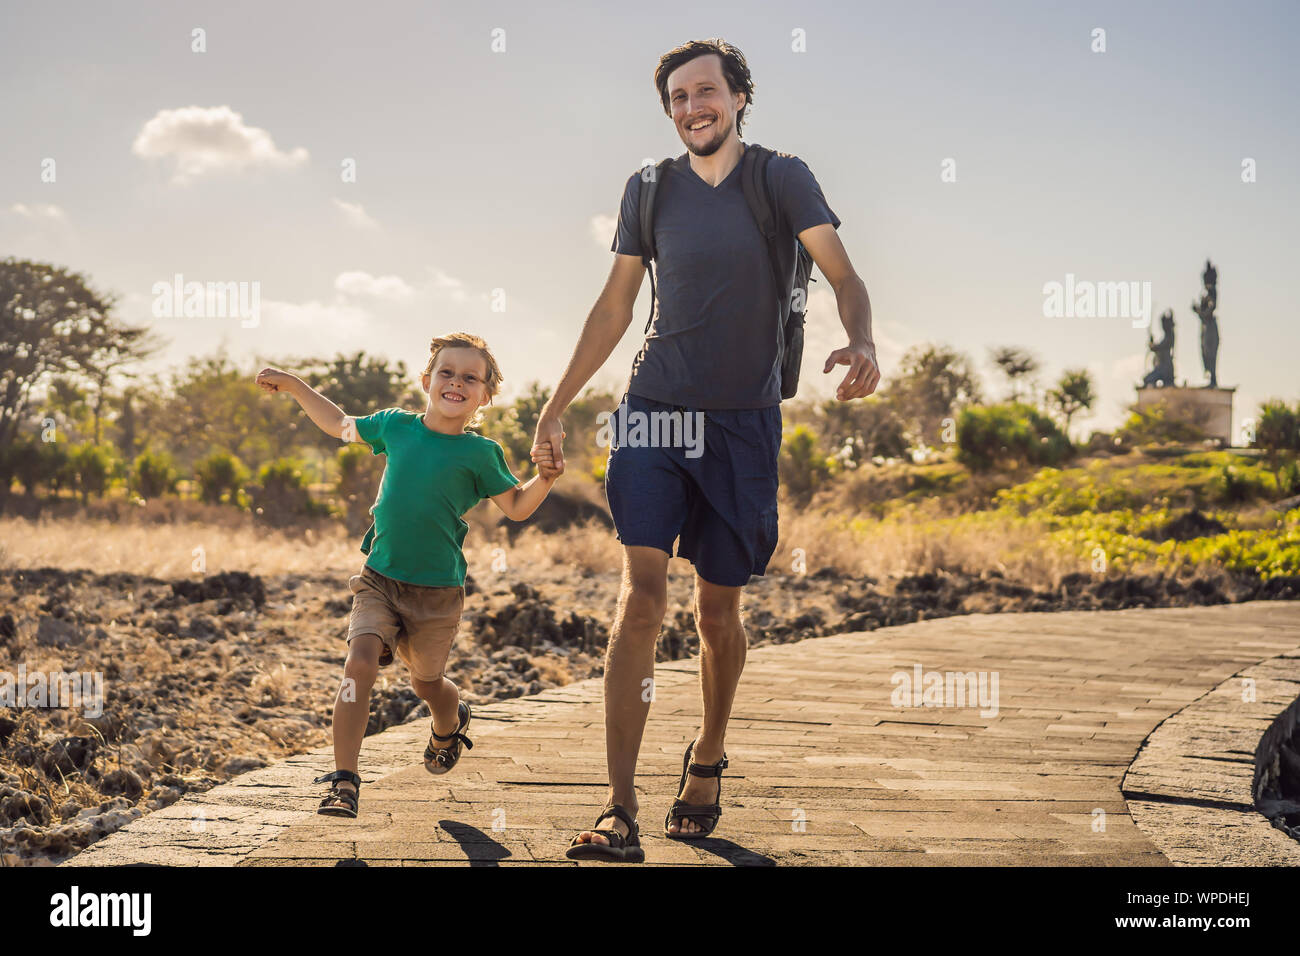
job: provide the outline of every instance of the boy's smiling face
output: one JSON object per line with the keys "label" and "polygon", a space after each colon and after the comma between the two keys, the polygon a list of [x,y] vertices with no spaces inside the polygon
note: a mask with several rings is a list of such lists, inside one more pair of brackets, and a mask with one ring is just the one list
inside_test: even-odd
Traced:
{"label": "boy's smiling face", "polygon": [[434,370],[422,376],[422,388],[429,396],[430,410],[449,418],[468,420],[478,409],[490,401],[487,386],[487,361],[477,349],[450,347],[439,351]]}

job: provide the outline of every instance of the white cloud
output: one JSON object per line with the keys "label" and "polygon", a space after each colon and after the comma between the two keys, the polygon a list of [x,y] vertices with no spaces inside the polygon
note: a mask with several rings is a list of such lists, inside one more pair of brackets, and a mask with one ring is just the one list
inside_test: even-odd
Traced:
{"label": "white cloud", "polygon": [[436,268],[430,268],[430,278],[427,288],[436,295],[450,299],[455,302],[465,302],[469,297],[468,293],[463,282]]}
{"label": "white cloud", "polygon": [[337,208],[341,210],[348,224],[358,228],[371,229],[378,228],[378,222],[368,215],[360,203],[349,203],[334,197],[333,201]]}
{"label": "white cloud", "polygon": [[592,238],[599,247],[607,249],[613,238],[617,225],[617,218],[606,214],[598,214],[592,216],[589,221],[589,227]]}
{"label": "white cloud", "polygon": [[225,105],[207,108],[194,106],[171,110],[161,110],[143,125],[132,146],[133,153],[141,158],[174,160],[173,182],[184,183],[213,172],[239,171],[248,168],[291,168],[304,164],[308,158],[308,150],[299,147],[287,152],[280,150],[266,130],[246,125],[240,114]]}
{"label": "white cloud", "polygon": [[10,207],[10,211],[24,218],[35,221],[46,221],[65,222],[66,218],[64,211],[58,206],[51,204],[43,204],[37,203],[29,205],[21,203],[15,203]]}
{"label": "white cloud", "polygon": [[1138,385],[1146,373],[1147,354],[1134,352],[1113,361],[1110,370],[1110,379],[1117,381],[1126,381],[1133,386]]}
{"label": "white cloud", "polygon": [[336,277],[334,287],[341,297],[362,298],[374,298],[395,301],[405,300],[412,295],[413,290],[404,280],[395,275],[375,276],[363,271],[348,271],[340,274]]}

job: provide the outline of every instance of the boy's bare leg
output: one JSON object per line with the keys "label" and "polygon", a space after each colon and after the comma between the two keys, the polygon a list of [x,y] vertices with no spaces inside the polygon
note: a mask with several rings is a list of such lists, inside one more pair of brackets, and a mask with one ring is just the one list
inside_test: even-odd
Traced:
{"label": "boy's bare leg", "polygon": [[[703,699],[703,723],[691,761],[702,765],[715,763],[723,757],[725,733],[739,680],[746,660],[747,638],[740,615],[741,587],[726,587],[708,582],[697,575],[694,608],[695,621],[701,639],[700,660],[700,680]],[[716,802],[720,789],[719,779],[688,775],[686,785],[680,796],[686,802],[694,804],[711,804]],[[673,821],[668,832],[699,832],[704,829],[692,820]]]}
{"label": "boy's bare leg", "polygon": [[[667,573],[669,554],[654,547],[626,546],[624,569],[614,624],[607,650],[604,683],[604,696],[607,761],[610,785],[608,802],[623,805],[635,819],[638,809],[634,783],[635,767],[650,706],[649,680],[653,678],[656,643],[667,605]],[[579,834],[581,841],[607,845],[610,841],[599,832],[586,830]],[[615,829],[626,836],[628,827],[612,816],[601,822],[601,829]]]}
{"label": "boy's bare leg", "polygon": [[[368,721],[370,694],[378,674],[383,642],[376,634],[360,634],[351,640],[345,666],[345,675],[335,702],[333,714],[333,738],[336,769],[357,772],[360,748]],[[340,780],[337,787],[353,792],[357,789],[350,783]],[[335,805],[343,806],[339,800]]]}
{"label": "boy's bare leg", "polygon": [[[412,689],[429,707],[433,720],[433,732],[444,738],[449,737],[459,729],[459,718],[458,707],[460,699],[457,685],[444,675],[432,681],[422,680],[411,674]],[[450,746],[446,742],[434,746]]]}

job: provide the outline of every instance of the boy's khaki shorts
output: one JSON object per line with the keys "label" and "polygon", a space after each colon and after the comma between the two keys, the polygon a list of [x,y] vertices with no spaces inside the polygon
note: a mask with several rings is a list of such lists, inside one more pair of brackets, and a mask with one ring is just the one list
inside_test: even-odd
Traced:
{"label": "boy's khaki shorts", "polygon": [[465,588],[421,586],[392,579],[366,566],[361,573],[349,578],[349,588],[354,595],[347,637],[348,644],[360,634],[375,634],[384,643],[384,651],[379,662],[381,666],[391,664],[395,653],[405,662],[415,678],[426,681],[435,680],[443,675],[452,642],[457,632],[464,604]]}

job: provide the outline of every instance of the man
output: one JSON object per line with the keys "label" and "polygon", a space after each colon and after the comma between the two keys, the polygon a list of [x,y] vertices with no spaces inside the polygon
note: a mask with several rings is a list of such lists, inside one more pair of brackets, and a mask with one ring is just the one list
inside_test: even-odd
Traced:
{"label": "man", "polygon": [[[659,305],[657,320],[637,358],[617,416],[662,412],[703,413],[705,450],[611,444],[605,487],[626,562],[607,656],[604,682],[609,801],[593,828],[576,835],[568,854],[640,861],[634,772],[648,711],[656,642],[667,606],[667,569],[674,541],[696,568],[694,615],[701,642],[702,727],[684,759],[683,781],[664,833],[675,840],[706,836],[718,822],[725,733],[748,642],[740,614],[742,588],[752,574],[763,574],[777,542],[777,457],[780,445],[780,299],[766,244],[745,201],[740,175],[745,146],[739,137],[754,88],[742,52],[720,40],[690,42],[662,56],[654,77],[661,101],[687,150],[659,181],[654,222]],[[776,155],[768,165],[768,179],[777,207],[779,238],[792,264],[797,236],[833,290],[849,342],[828,356],[824,370],[849,366],[836,394],[842,402],[872,394],[880,379],[871,332],[869,298],[835,231],[839,224],[808,167],[794,156]],[[618,344],[633,318],[633,306],[644,277],[638,208],[642,175],[629,178],[622,200],[611,273],[581,332],[574,354],[538,421],[532,457],[563,463],[561,415]]]}

